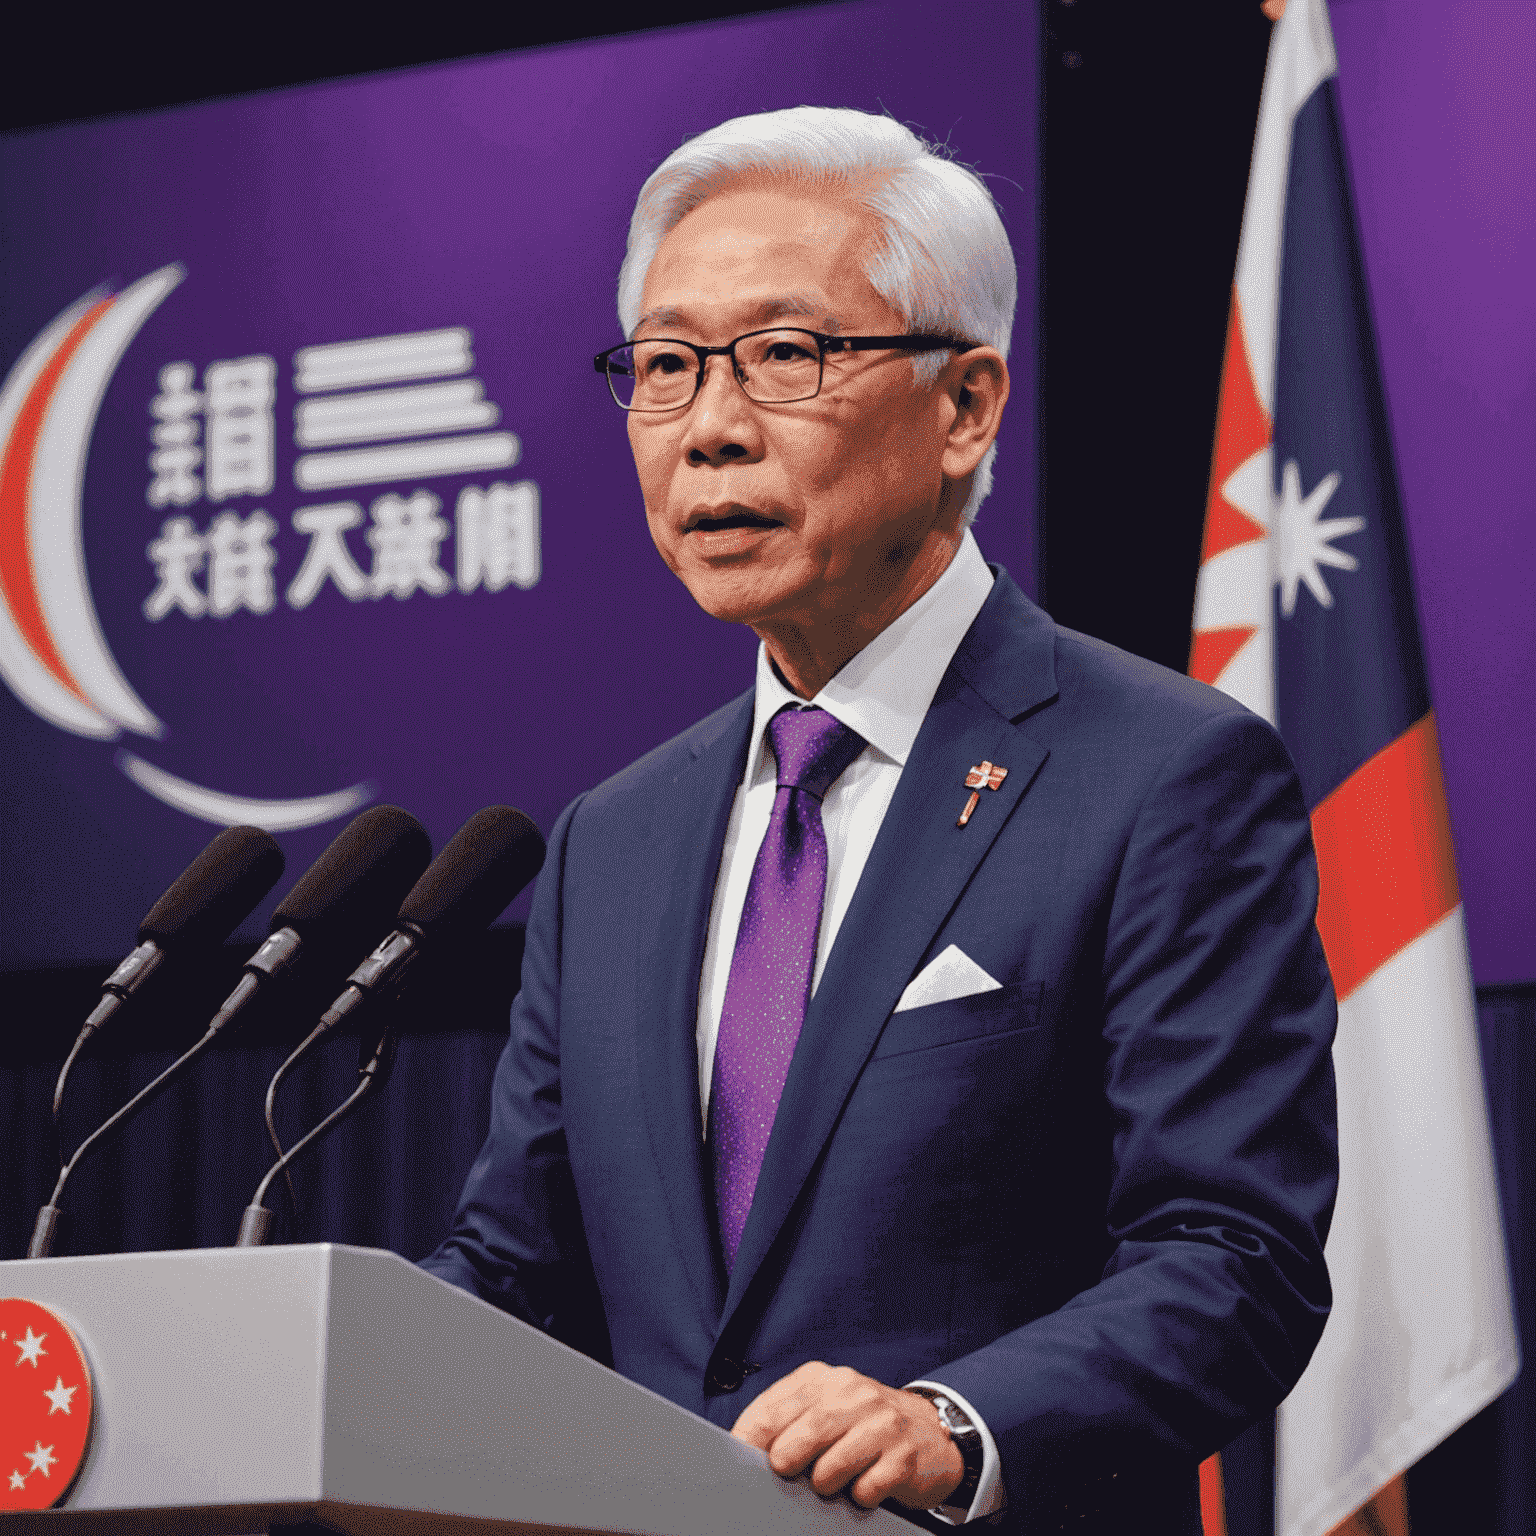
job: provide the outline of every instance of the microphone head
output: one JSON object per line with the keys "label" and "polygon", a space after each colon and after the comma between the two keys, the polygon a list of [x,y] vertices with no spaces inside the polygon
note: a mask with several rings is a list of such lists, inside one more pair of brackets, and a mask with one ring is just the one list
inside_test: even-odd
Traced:
{"label": "microphone head", "polygon": [[271,834],[253,826],[232,826],[220,832],[191,863],[153,907],[138,929],[138,942],[153,941],[163,949],[219,943],[250,913],[284,872],[284,856]]}
{"label": "microphone head", "polygon": [[398,920],[417,927],[431,940],[451,930],[470,932],[486,927],[538,873],[546,853],[544,839],[535,824],[521,812],[503,805],[477,811],[457,832],[416,883],[399,908]]}
{"label": "microphone head", "polygon": [[429,836],[416,818],[394,806],[382,805],[369,808],[351,821],[281,901],[271,919],[271,932],[287,926],[299,933],[306,943],[350,950],[373,944],[392,924],[400,900],[426,868],[432,855]]}

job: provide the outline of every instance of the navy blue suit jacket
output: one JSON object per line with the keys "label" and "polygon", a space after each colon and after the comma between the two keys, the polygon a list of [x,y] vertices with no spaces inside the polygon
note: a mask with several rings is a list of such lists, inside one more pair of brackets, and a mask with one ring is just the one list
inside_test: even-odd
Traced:
{"label": "navy blue suit jacket", "polygon": [[[888,1383],[941,1379],[981,1411],[1000,1448],[1012,1530],[1107,1529],[1178,1529],[1193,1516],[1193,1467],[1284,1396],[1312,1353],[1331,1299],[1322,1252],[1335,1189],[1332,990],[1315,927],[1316,877],[1307,813],[1290,760],[1267,724],[1215,691],[1056,625],[1001,573],[931,704],[807,1014],[732,1273],[721,1261],[698,1098],[695,1033],[702,950],[728,816],[744,770],[754,704],[750,692],[576,801],[556,824],[534,901],[510,1041],[495,1076],[490,1133],[431,1270],[592,1353],[629,1377],[727,1428],[757,1392],[808,1359],[847,1365]],[[892,1014],[908,981],[952,942],[1004,984],[998,991]],[[960,830],[966,771],[986,759],[1009,771]]]}

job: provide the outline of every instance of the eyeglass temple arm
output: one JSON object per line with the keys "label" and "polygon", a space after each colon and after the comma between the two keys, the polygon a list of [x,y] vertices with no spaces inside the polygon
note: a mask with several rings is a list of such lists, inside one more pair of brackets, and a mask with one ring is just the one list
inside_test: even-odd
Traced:
{"label": "eyeglass temple arm", "polygon": [[970,350],[973,344],[947,337],[902,335],[898,336],[860,337],[849,338],[828,337],[824,348],[826,352],[898,349],[920,351],[930,351],[942,349]]}

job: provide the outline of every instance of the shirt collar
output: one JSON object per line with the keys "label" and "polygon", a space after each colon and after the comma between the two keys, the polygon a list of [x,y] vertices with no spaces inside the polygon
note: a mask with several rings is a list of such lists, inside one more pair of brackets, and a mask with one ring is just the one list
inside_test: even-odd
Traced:
{"label": "shirt collar", "polygon": [[[956,555],[934,585],[843,666],[810,703],[830,713],[888,759],[903,767],[939,684],[963,638],[983,606],[995,580],[968,528]],[[768,723],[783,706],[806,704],[776,676],[764,645],[758,650],[752,748],[748,761],[746,783],[771,770],[771,752],[764,742]]]}

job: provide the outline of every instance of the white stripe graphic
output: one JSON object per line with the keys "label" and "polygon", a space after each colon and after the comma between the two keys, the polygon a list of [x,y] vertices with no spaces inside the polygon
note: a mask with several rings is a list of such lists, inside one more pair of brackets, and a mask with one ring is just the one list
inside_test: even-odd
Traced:
{"label": "white stripe graphic", "polygon": [[1339,1091],[1340,1195],[1326,1252],[1334,1293],[1334,1309],[1308,1370],[1278,1411],[1277,1528],[1278,1536],[1322,1536],[1506,1388],[1519,1369],[1462,917],[1459,906],[1381,967],[1341,1004],[1334,1056]]}
{"label": "white stripe graphic", "polygon": [[274,833],[302,828],[333,820],[365,805],[377,792],[372,784],[363,782],[332,793],[305,798],[265,800],[229,794],[199,786],[162,770],[122,748],[115,755],[116,764],[129,778],[161,802],[201,820],[220,826],[253,825]]}
{"label": "white stripe graphic", "polygon": [[496,426],[500,419],[499,407],[483,400],[483,386],[478,379],[359,393],[303,401],[296,407],[296,442],[300,448],[317,448]]}
{"label": "white stripe graphic", "polygon": [[470,330],[457,327],[303,348],[295,354],[294,388],[302,394],[468,372],[473,366]]}
{"label": "white stripe graphic", "polygon": [[349,450],[302,456],[295,462],[294,483],[303,491],[327,491],[341,487],[402,481],[444,475],[502,469],[516,464],[522,449],[517,435],[510,433],[490,433],[378,448]]}

